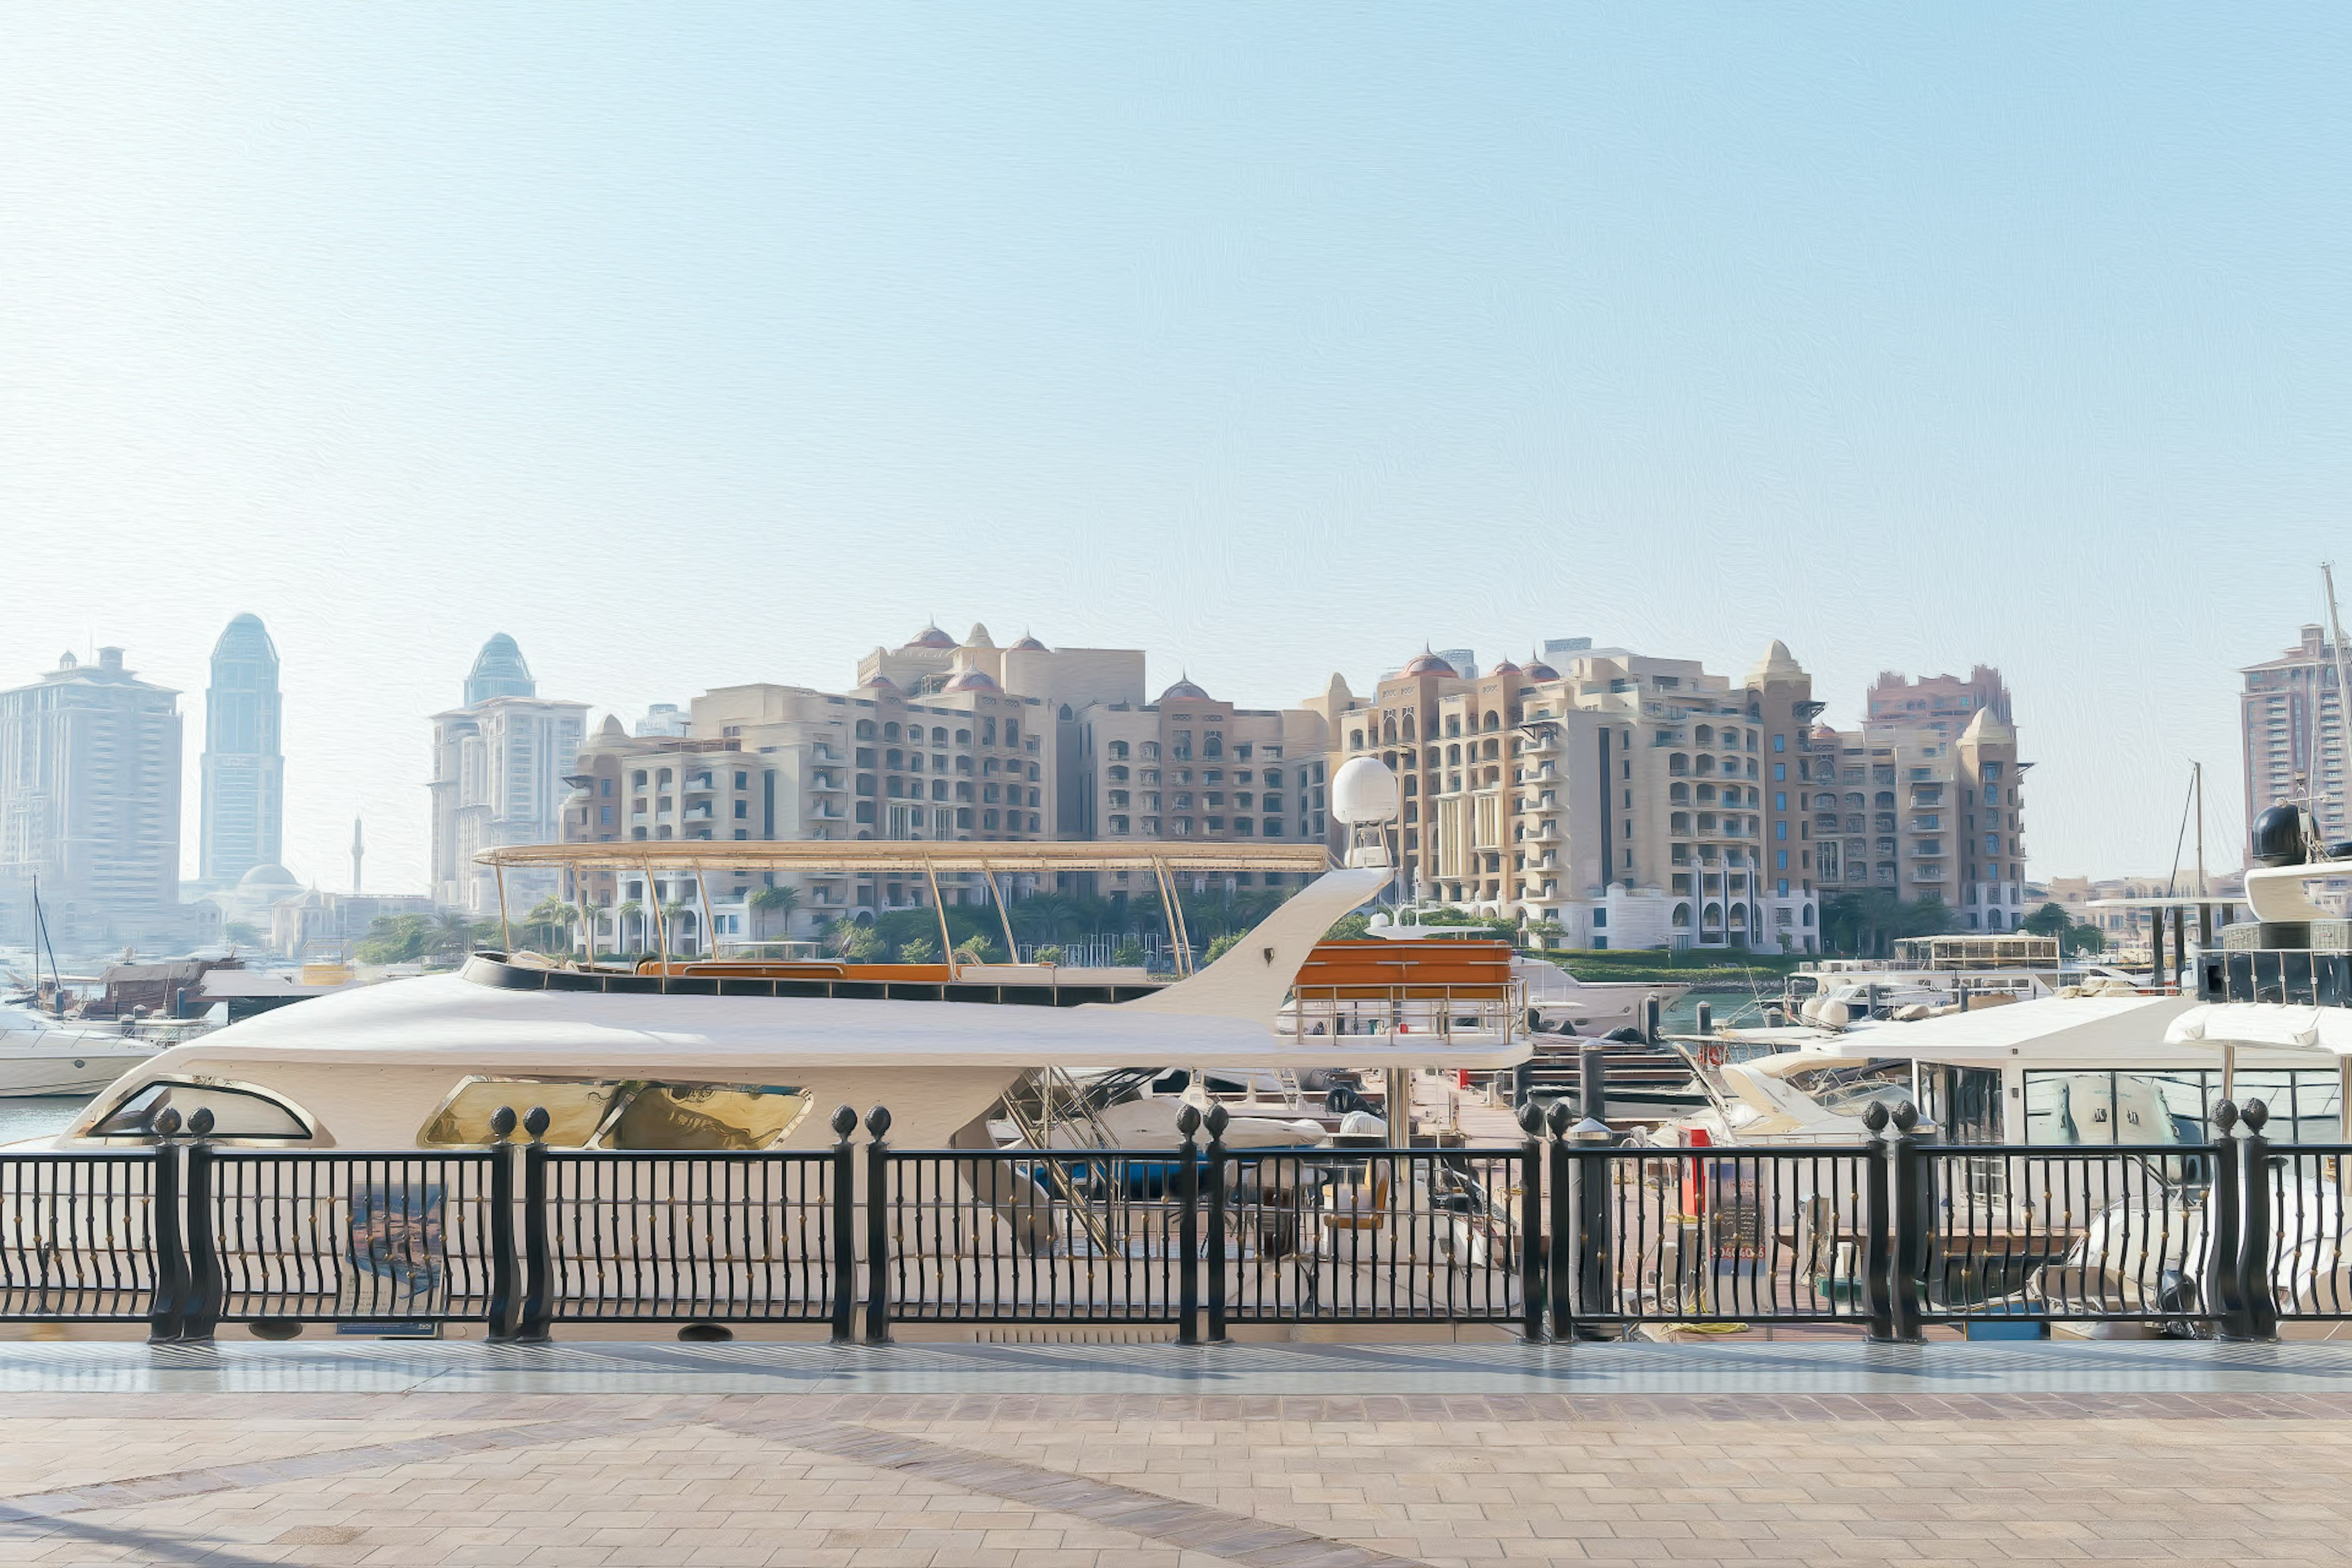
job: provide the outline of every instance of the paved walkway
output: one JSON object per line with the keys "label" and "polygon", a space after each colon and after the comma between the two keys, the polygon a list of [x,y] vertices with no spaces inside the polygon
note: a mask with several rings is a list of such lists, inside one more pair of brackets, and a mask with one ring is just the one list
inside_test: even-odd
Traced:
{"label": "paved walkway", "polygon": [[794,1564],[879,1568],[1018,1563],[1024,1568],[1375,1568],[1514,1562],[2019,1563],[2352,1561],[2352,1346],[2194,1344],[1238,1347],[563,1345],[536,1352],[462,1344],[299,1342],[162,1351],[121,1342],[0,1346],[0,1563]]}

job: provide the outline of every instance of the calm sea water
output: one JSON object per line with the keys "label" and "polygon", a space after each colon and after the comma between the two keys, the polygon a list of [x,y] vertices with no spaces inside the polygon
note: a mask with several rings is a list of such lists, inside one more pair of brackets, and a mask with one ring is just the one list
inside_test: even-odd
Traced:
{"label": "calm sea water", "polygon": [[88,1102],[86,1097],[0,1098],[0,1144],[53,1135],[65,1130]]}

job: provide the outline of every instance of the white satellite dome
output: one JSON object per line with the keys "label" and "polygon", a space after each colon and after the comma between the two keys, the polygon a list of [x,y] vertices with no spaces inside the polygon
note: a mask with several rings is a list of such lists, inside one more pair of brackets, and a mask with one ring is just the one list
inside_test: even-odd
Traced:
{"label": "white satellite dome", "polygon": [[1360,826],[1396,820],[1399,815],[1399,786],[1397,778],[1381,762],[1371,756],[1359,756],[1340,766],[1332,780],[1332,814],[1344,823]]}

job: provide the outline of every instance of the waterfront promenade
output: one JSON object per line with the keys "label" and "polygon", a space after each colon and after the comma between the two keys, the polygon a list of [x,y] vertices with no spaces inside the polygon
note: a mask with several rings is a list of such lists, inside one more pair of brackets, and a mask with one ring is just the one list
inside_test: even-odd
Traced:
{"label": "waterfront promenade", "polygon": [[2352,1561],[2352,1345],[2161,1342],[1890,1347],[1847,1342],[1579,1346],[897,1346],[326,1342],[172,1348],[87,1342],[0,1346],[0,1562],[177,1563],[1023,1565],[1026,1568],[1290,1568],[1507,1563],[2332,1563]]}

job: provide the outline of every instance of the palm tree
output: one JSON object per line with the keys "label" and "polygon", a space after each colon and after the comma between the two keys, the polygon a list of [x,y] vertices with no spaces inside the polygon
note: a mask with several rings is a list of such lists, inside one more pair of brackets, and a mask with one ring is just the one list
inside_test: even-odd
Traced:
{"label": "palm tree", "polygon": [[549,948],[562,945],[565,932],[576,918],[576,910],[559,898],[551,894],[545,897],[529,911],[526,917],[526,930],[536,935],[545,935]]}
{"label": "palm tree", "polygon": [[677,940],[680,932],[682,918],[689,910],[689,905],[683,900],[666,903],[661,906],[667,923],[667,929],[672,946],[683,946]]}
{"label": "palm tree", "polygon": [[[748,900],[751,909],[762,915],[779,914],[783,918],[784,929],[789,930],[791,915],[800,905],[800,895],[797,889],[787,886],[764,886],[751,891]],[[754,939],[764,937],[765,921],[754,921]]]}
{"label": "palm tree", "polygon": [[[626,942],[626,929],[630,921],[641,920],[643,906],[639,900],[632,899],[621,903],[614,911],[616,917],[615,942],[616,949]],[[637,950],[642,950],[644,945],[641,933]]]}
{"label": "palm tree", "polygon": [[480,925],[460,910],[444,910],[436,915],[430,943],[431,949],[437,955],[463,955],[474,947],[480,936]]}

